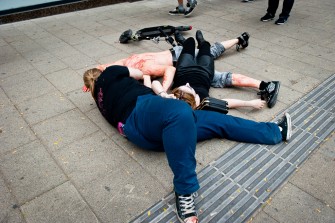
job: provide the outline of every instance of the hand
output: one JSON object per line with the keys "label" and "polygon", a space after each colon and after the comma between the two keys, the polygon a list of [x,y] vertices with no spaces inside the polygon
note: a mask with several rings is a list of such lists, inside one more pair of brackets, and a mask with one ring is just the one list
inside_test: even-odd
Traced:
{"label": "hand", "polygon": [[176,99],[175,95],[173,94],[169,94],[164,91],[160,93],[159,92],[159,96],[163,97],[164,98],[169,98]]}
{"label": "hand", "polygon": [[91,90],[85,86],[83,86],[82,89],[83,92],[89,92]]}

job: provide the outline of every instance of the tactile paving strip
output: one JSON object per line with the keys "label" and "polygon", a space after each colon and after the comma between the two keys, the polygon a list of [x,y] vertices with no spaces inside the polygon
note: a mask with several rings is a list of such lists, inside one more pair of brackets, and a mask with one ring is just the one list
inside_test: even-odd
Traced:
{"label": "tactile paving strip", "polygon": [[[335,73],[330,78],[309,93],[292,106],[285,111],[290,113],[292,119],[293,133],[291,140],[287,143],[283,143],[273,146],[240,143],[231,149],[217,160],[213,162],[198,173],[200,185],[199,195],[196,199],[196,206],[198,210],[200,222],[205,223],[232,222],[237,223],[242,222],[246,222],[259,207],[268,200],[270,196],[287,178],[291,174],[296,170],[315,148],[316,148],[335,130],[335,118],[334,114],[335,108]],[[175,207],[174,194],[172,193],[148,209],[131,222],[136,223],[145,222],[166,223],[179,222],[176,216]]]}

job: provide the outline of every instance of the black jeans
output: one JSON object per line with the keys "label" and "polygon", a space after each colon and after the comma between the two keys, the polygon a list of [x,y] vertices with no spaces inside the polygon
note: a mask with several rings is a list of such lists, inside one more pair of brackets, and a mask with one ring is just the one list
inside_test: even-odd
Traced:
{"label": "black jeans", "polygon": [[[290,12],[293,6],[294,2],[294,0],[283,0],[283,5],[282,12],[279,16],[279,17],[288,18],[290,16]],[[277,9],[279,5],[279,0],[268,0],[268,7],[267,12],[273,15],[273,17],[276,13]]]}
{"label": "black jeans", "polygon": [[207,41],[202,44],[199,49],[198,55],[195,58],[195,43],[194,38],[191,37],[187,39],[183,45],[183,49],[179,58],[177,62],[177,67],[176,76],[185,74],[183,73],[197,70],[195,71],[199,71],[195,73],[202,72],[206,75],[208,75],[210,80],[212,80],[214,75],[214,60],[212,55],[211,54],[210,49],[210,45]]}

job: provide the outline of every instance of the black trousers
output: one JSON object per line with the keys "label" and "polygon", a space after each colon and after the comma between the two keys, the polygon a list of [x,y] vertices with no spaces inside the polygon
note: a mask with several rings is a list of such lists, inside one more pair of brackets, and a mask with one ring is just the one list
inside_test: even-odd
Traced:
{"label": "black trousers", "polygon": [[187,39],[183,45],[183,49],[178,59],[176,68],[177,70],[176,75],[181,75],[183,74],[183,70],[187,69],[189,71],[193,69],[201,70],[208,74],[205,75],[208,75],[210,80],[212,80],[214,75],[214,60],[212,54],[211,56],[210,48],[210,44],[206,41],[199,46],[199,51],[197,56],[195,58],[195,42],[194,38],[191,37]]}
{"label": "black trousers", "polygon": [[[282,13],[278,16],[281,17],[288,18],[290,16],[290,12],[293,6],[294,2],[294,0],[283,0],[283,4]],[[268,0],[268,7],[267,12],[273,15],[275,15],[278,7],[279,5],[279,0]]]}

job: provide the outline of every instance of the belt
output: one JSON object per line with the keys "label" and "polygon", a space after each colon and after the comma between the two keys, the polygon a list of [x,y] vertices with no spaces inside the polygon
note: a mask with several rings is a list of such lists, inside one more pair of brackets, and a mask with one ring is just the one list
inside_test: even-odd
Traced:
{"label": "belt", "polygon": [[173,66],[176,67],[177,61],[177,59],[175,51],[172,47],[171,49],[169,49],[172,55]]}
{"label": "belt", "polygon": [[117,128],[118,132],[123,136],[126,137],[125,133],[124,132],[124,124],[121,122],[119,122]]}

